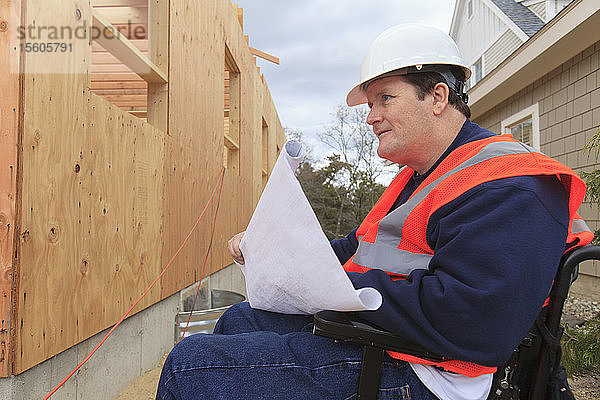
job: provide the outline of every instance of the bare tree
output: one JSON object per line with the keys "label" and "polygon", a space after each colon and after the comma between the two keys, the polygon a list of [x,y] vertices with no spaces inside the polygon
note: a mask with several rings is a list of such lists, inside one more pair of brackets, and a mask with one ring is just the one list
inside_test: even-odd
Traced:
{"label": "bare tree", "polygon": [[379,195],[378,191],[374,190],[377,180],[385,171],[389,169],[377,155],[378,140],[373,133],[371,128],[366,122],[368,111],[365,107],[351,108],[340,104],[333,113],[334,121],[318,134],[322,142],[332,148],[334,155],[329,157],[330,163],[335,166],[336,173],[331,178],[335,188],[339,203],[336,228],[334,235],[339,237],[343,218],[348,212],[347,207],[352,200],[350,198],[351,194],[361,193],[369,195],[368,203],[374,204]]}

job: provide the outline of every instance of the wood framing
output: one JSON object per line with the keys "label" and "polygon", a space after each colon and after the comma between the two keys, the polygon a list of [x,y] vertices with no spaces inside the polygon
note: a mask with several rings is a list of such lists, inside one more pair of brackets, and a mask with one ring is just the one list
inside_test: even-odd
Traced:
{"label": "wood framing", "polygon": [[279,62],[279,58],[267,53],[257,49],[250,47],[250,50],[252,54],[256,56],[264,59],[279,65],[280,61]]}
{"label": "wood framing", "polygon": [[[169,30],[169,0],[148,0],[149,15],[148,26],[148,49],[150,61],[162,71],[169,71]],[[149,82],[147,89],[147,119],[149,123],[166,133],[168,130],[168,82]]]}
{"label": "wood framing", "polygon": [[[268,89],[256,67],[253,52],[242,32],[242,11],[227,0],[109,0],[42,2],[35,0],[11,0],[0,5],[0,69],[12,71],[0,77],[0,314],[0,376],[17,375],[113,325],[160,272],[178,248],[207,201],[222,168],[224,147],[238,159],[226,173],[215,235],[205,275],[230,264],[225,241],[247,224],[263,187],[263,170],[269,171],[276,154],[286,140]],[[8,10],[27,10],[13,21],[25,26],[63,26],[74,30],[92,26],[113,33],[131,16],[135,27],[147,27],[148,40],[102,35],[94,43],[87,38],[70,38],[71,52],[50,55],[37,52],[14,52],[18,49],[2,31]],[[193,236],[163,278],[133,312],[138,312],[198,280],[202,274],[201,262],[206,255],[216,204],[215,198]],[[267,146],[262,149],[263,122],[268,124]]]}
{"label": "wood framing", "polygon": [[224,134],[223,163],[224,167],[234,174],[239,175],[240,161],[239,162],[240,153],[240,124],[241,88],[241,81],[240,70],[234,58],[226,44],[224,50],[224,116]]}
{"label": "wood framing", "polygon": [[122,62],[130,69],[147,82],[158,83],[162,84],[167,83],[167,75],[157,66],[145,56],[116,28],[96,9],[92,9],[93,22],[93,26],[99,28],[96,32],[100,32],[95,39],[101,46],[107,50]]}

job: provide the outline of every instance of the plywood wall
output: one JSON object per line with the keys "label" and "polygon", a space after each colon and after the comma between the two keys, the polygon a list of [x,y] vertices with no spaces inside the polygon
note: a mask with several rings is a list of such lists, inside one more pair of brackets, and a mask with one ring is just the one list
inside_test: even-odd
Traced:
{"label": "plywood wall", "polygon": [[17,185],[18,155],[17,147],[18,139],[18,128],[21,117],[19,102],[19,55],[16,47],[16,38],[10,35],[12,28],[20,22],[20,9],[14,1],[2,1],[0,5],[0,72],[0,86],[1,90],[0,101],[0,274],[0,376],[8,376],[11,370],[13,347],[14,342],[11,338],[11,328],[14,334],[15,324],[11,324],[14,298],[12,291],[14,287],[13,281],[16,265],[15,256],[17,212]]}
{"label": "plywood wall", "polygon": [[[169,96],[169,133],[166,140],[165,163],[165,200],[169,206],[165,208],[165,239],[163,243],[163,263],[168,260],[188,232],[211,193],[205,189],[216,183],[222,164],[223,130],[224,81],[225,77],[224,62],[227,47],[240,71],[240,106],[239,171],[226,171],[214,242],[207,266],[206,275],[232,262],[226,250],[226,242],[234,234],[244,229],[262,190],[261,153],[262,114],[277,115],[266,85],[261,78],[243,35],[242,28],[237,18],[237,9],[227,1],[191,2],[187,0],[171,0],[171,16],[177,16],[177,24],[171,24],[170,43],[170,60],[182,60],[171,64]],[[162,296],[167,296],[200,278],[202,265],[210,239],[210,228],[216,207],[212,206],[191,241],[177,258],[174,269],[163,277]],[[283,141],[283,131],[278,120],[273,125]],[[179,195],[183,187],[188,193],[187,197]],[[269,109],[263,112],[265,103]]]}
{"label": "plywood wall", "polygon": [[[171,0],[168,14],[160,17],[160,25],[170,22],[168,52],[161,52],[151,40],[152,58],[169,72],[169,84],[150,89],[149,102],[164,102],[157,110],[168,110],[168,114],[148,116],[149,124],[90,92],[91,44],[86,40],[73,40],[73,52],[68,55],[22,54],[21,94],[18,84],[2,82],[2,93],[14,93],[2,99],[2,131],[11,141],[2,141],[0,179],[0,233],[5,235],[4,220],[16,219],[19,242],[2,238],[0,288],[5,294],[11,287],[16,295],[9,307],[0,297],[0,312],[14,315],[9,345],[14,347],[14,364],[10,365],[0,357],[0,375],[17,374],[80,342],[117,322],[172,257],[205,205],[221,171],[223,160],[224,51],[226,44],[240,69],[239,171],[226,173],[213,246],[208,261],[206,275],[231,263],[225,245],[228,238],[245,227],[262,189],[262,119],[272,127],[268,147],[273,152],[284,143],[283,132],[268,90],[255,65],[238,19],[238,9],[227,0]],[[197,229],[162,281],[147,296],[134,312],[159,301],[199,279],[210,236],[210,229],[216,208],[216,197]],[[23,0],[24,23],[42,26],[90,26],[91,5],[85,0]],[[7,176],[7,165],[15,166],[19,157],[23,166],[13,183]],[[16,126],[18,111],[6,112],[18,98],[23,116],[22,126]],[[4,131],[6,117],[14,124]],[[6,52],[7,46],[1,41],[0,51]],[[273,163],[277,155],[271,154],[268,162]],[[5,271],[17,272],[9,277]]]}

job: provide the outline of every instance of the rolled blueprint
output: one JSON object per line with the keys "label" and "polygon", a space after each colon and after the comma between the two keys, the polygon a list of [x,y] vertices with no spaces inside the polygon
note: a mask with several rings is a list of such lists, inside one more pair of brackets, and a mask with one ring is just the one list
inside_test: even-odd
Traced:
{"label": "rolled blueprint", "polygon": [[313,314],[322,310],[352,311],[375,310],[381,305],[382,297],[375,288],[355,289],[342,267],[322,229],[294,173],[302,159],[303,151],[301,144],[295,141],[287,141],[274,167],[240,244],[245,264],[240,266],[245,277],[248,301],[253,308],[289,314]]}

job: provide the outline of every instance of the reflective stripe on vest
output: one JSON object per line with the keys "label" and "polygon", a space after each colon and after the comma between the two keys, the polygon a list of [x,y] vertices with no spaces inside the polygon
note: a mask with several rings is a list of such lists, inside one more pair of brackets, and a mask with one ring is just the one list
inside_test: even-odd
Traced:
{"label": "reflective stripe on vest", "polygon": [[583,219],[573,219],[573,224],[571,229],[571,233],[576,234],[577,234],[589,231],[591,232],[591,229]]}
{"label": "reflective stripe on vest", "polygon": [[[357,230],[359,245],[355,254],[344,266],[345,270],[363,272],[373,268],[381,269],[392,275],[396,274],[407,276],[415,269],[427,269],[434,252],[426,242],[426,227],[433,212],[479,184],[503,178],[530,175],[554,175],[559,179],[568,195],[570,220],[567,244],[584,245],[593,240],[593,234],[577,212],[585,194],[585,184],[572,170],[528,146],[516,141],[509,135],[499,135],[462,145],[446,157],[415,191],[405,203],[386,215],[414,172],[408,168],[402,169]],[[398,353],[389,352],[391,356],[405,361],[437,366],[468,376],[474,376],[494,372],[495,368],[462,361],[446,361],[437,363]]]}

